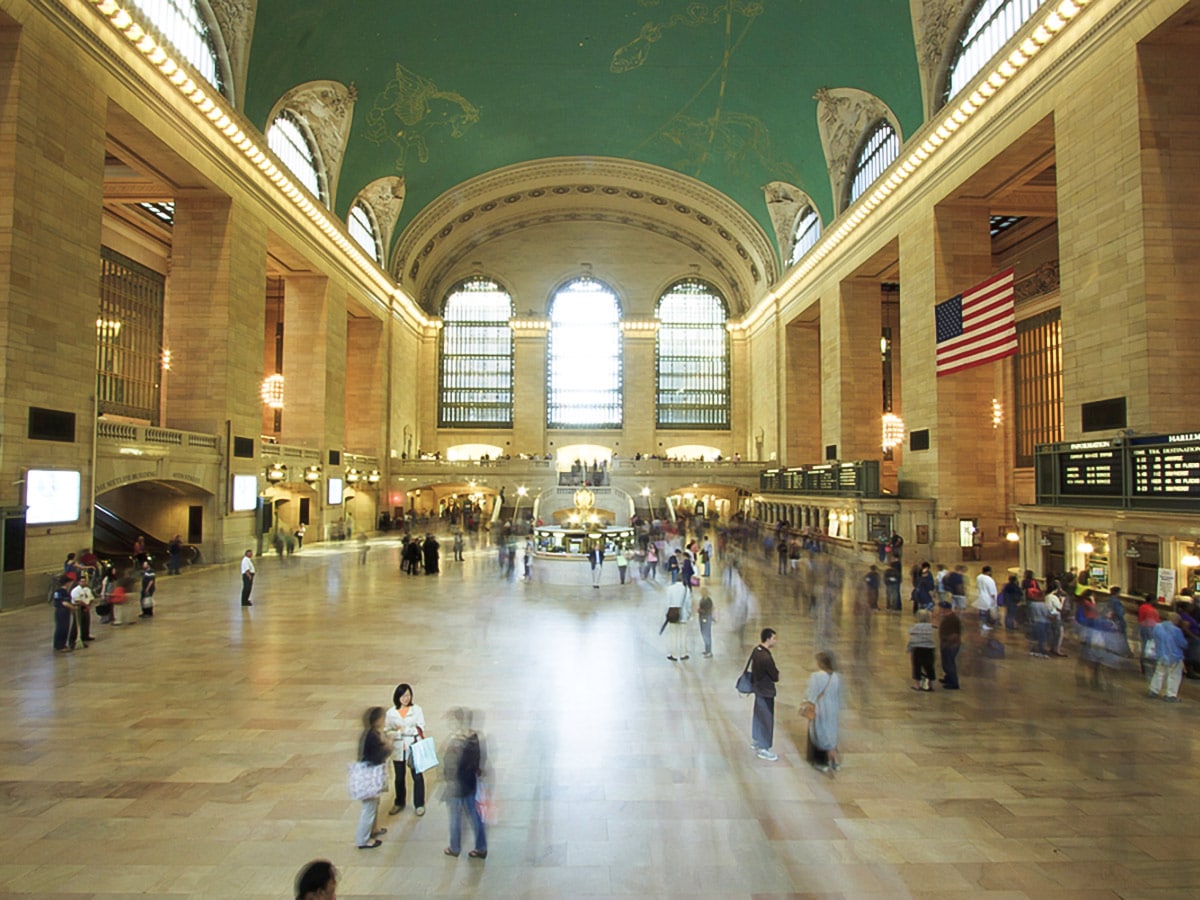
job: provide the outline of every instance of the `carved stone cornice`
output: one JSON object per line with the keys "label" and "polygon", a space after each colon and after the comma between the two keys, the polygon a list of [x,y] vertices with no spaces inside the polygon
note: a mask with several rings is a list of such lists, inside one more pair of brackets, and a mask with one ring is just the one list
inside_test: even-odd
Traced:
{"label": "carved stone cornice", "polygon": [[814,96],[818,106],[818,129],[825,155],[834,199],[838,213],[842,209],[845,187],[850,178],[855,155],[867,130],[881,119],[887,119],[903,143],[903,138],[898,119],[883,100],[867,92],[852,88],[821,88]]}
{"label": "carved stone cornice", "polygon": [[406,192],[406,184],[403,176],[385,176],[369,183],[356,195],[355,202],[361,201],[371,209],[379,229],[379,237],[385,253],[380,266],[387,269],[388,250],[391,246],[394,229],[402,209]]}
{"label": "carved stone cornice", "polygon": [[797,216],[807,206],[816,207],[807,193],[794,185],[780,181],[773,181],[763,186],[764,197],[775,233],[780,255],[785,264],[790,257],[794,243],[794,232]]}
{"label": "carved stone cornice", "polygon": [[1060,273],[1059,260],[1055,259],[1042,264],[1029,273],[1021,277],[1014,282],[1014,298],[1016,303],[1057,292],[1060,285]]}
{"label": "carved stone cornice", "polygon": [[943,89],[945,69],[962,19],[969,5],[968,0],[910,0],[914,39],[924,107],[924,118],[928,119],[940,106],[940,95]]}
{"label": "carved stone cornice", "polygon": [[237,108],[242,109],[244,104],[246,76],[248,71],[250,48],[257,8],[257,0],[207,0],[217,28],[218,55],[223,47],[227,62],[232,91],[228,90]]}
{"label": "carved stone cornice", "polygon": [[340,167],[349,135],[357,92],[353,85],[347,86],[335,81],[319,80],[298,85],[285,93],[273,107],[267,121],[271,122],[281,110],[286,108],[302,117],[313,135],[326,177],[330,209],[335,206]]}

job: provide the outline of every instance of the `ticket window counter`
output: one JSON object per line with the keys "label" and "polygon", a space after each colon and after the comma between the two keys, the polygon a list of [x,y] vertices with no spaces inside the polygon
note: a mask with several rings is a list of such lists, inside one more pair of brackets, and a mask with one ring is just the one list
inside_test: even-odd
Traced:
{"label": "ticket window counter", "polygon": [[962,561],[979,561],[982,557],[982,536],[979,530],[977,519],[959,519],[958,540],[961,552]]}
{"label": "ticket window counter", "polygon": [[1088,585],[1095,588],[1106,588],[1112,583],[1113,575],[1110,565],[1109,546],[1108,535],[1090,534],[1082,541],[1078,548],[1083,556],[1083,565],[1081,569],[1081,576],[1085,577]]}

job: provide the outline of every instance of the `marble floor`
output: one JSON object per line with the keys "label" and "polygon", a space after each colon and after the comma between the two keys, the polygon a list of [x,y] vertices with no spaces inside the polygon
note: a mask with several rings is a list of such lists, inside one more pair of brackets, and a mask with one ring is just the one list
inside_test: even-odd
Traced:
{"label": "marble floor", "polygon": [[[501,580],[489,551],[475,550],[434,578],[399,576],[397,542],[378,539],[361,566],[354,547],[307,547],[289,562],[262,559],[252,608],[240,608],[237,564],[161,578],[156,618],[120,628],[102,627],[89,650],[51,653],[51,612],[45,605],[0,615],[0,896],[54,898],[171,896],[284,898],[301,863],[322,856],[339,865],[341,898],[417,897],[1200,897],[1200,839],[1189,815],[1200,806],[1196,769],[1200,692],[1185,682],[1182,704],[1152,702],[1136,672],[1118,673],[1101,691],[1077,683],[1076,659],[1030,659],[1023,641],[1010,635],[1007,660],[973,667],[960,692],[911,692],[905,650],[908,614],[878,614],[868,637],[857,640],[848,604],[836,610],[826,638],[777,575],[746,565],[761,611],[746,633],[768,624],[780,632],[776,653],[781,675],[774,763],[758,759],[749,747],[750,703],[732,688],[747,651],[723,620],[716,628],[714,659],[701,659],[695,632],[690,661],[671,663],[658,632],[664,606],[660,584],[575,589]],[[434,769],[428,815],[380,816],[389,831],[378,851],[357,850],[352,840],[359,805],[346,797],[346,764],[353,759],[364,707],[387,704],[398,681],[411,681],[436,738],[448,733],[444,711],[462,705],[483,713],[497,808],[487,861],[444,857],[447,818]],[[825,776],[806,766],[799,703],[817,641],[830,642],[846,675],[841,772]],[[718,610],[727,603],[713,572]]]}

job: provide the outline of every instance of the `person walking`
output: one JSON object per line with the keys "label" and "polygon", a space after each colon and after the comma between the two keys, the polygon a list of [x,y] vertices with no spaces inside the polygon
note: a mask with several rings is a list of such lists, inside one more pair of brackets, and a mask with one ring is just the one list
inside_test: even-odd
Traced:
{"label": "person walking", "polygon": [[717,621],[714,604],[707,588],[702,588],[697,612],[700,631],[704,644],[703,658],[712,658],[712,624]]}
{"label": "person walking", "polygon": [[142,563],[141,579],[140,602],[141,609],[140,618],[151,618],[154,614],[154,597],[156,590],[156,574],[153,570],[149,559]]}
{"label": "person walking", "polygon": [[[358,761],[366,763],[371,766],[383,766],[392,752],[392,742],[382,732],[385,722],[385,711],[381,706],[370,707],[364,714],[363,719],[364,728],[359,744]],[[383,843],[378,838],[386,833],[386,829],[375,829],[380,795],[376,794],[361,801],[362,807],[356,833],[356,844],[359,849],[375,849]]]}
{"label": "person walking", "polygon": [[1140,601],[1137,613],[1140,642],[1140,648],[1139,661],[1141,674],[1146,674],[1147,663],[1148,659],[1147,652],[1147,643],[1151,640],[1154,627],[1162,620],[1149,593],[1143,595]]}
{"label": "person walking", "polygon": [[618,568],[619,580],[621,585],[625,585],[628,566],[628,558],[626,557],[624,548],[618,548],[616,559],[616,563]]}
{"label": "person walking", "polygon": [[773,742],[774,708],[780,674],[773,658],[771,651],[777,640],[776,632],[770,628],[764,628],[760,634],[760,642],[752,651],[750,661],[752,690],[755,697],[752,724],[752,746],[759,758],[774,762],[778,757],[771,749]]}
{"label": "person walking", "polygon": [[1161,621],[1152,628],[1151,636],[1155,643],[1156,657],[1154,672],[1149,687],[1149,696],[1157,699],[1163,692],[1167,702],[1179,702],[1178,692],[1182,680],[1185,656],[1187,652],[1187,641],[1179,626],[1180,617],[1177,613],[1167,620]]}
{"label": "person walking", "polygon": [[462,818],[465,814],[472,823],[475,846],[467,855],[475,859],[487,859],[486,827],[477,799],[486,763],[486,748],[482,739],[472,726],[472,714],[469,710],[456,709],[451,712],[451,717],[457,724],[457,730],[449,745],[446,756],[446,799],[449,815],[449,844],[444,851],[446,856],[458,857],[461,851],[461,836]]}
{"label": "person walking", "polygon": [[805,691],[805,699],[801,709],[801,715],[808,720],[806,758],[820,772],[836,771],[840,769],[840,756],[838,752],[838,720],[840,704],[840,679],[835,669],[832,653],[820,650],[815,657],[818,669],[810,675]]}
{"label": "person walking", "polygon": [[944,677],[940,680],[946,690],[958,690],[960,687],[958,678],[957,657],[961,648],[962,636],[962,621],[952,608],[941,618],[938,625],[938,639]]}
{"label": "person walking", "polygon": [[425,776],[414,769],[412,759],[412,747],[416,741],[424,739],[425,718],[421,706],[413,704],[413,692],[410,684],[402,683],[395,688],[393,695],[393,708],[388,710],[385,718],[384,735],[393,742],[392,756],[394,773],[395,802],[388,815],[397,815],[406,808],[406,768],[412,772],[413,796],[416,815],[423,816],[425,812]]}
{"label": "person walking", "polygon": [[250,598],[256,572],[253,560],[253,550],[246,550],[242,559],[240,567],[242,582],[241,606],[248,607],[253,605]]}
{"label": "person walking", "polygon": [[588,559],[590,564],[593,587],[599,589],[602,574],[602,570],[604,559],[604,553],[602,544],[597,542],[588,550]]}
{"label": "person walking", "polygon": [[682,583],[677,582],[668,586],[666,593],[668,604],[665,624],[669,633],[668,644],[669,652],[667,658],[672,661],[689,660],[687,634],[687,624],[691,614],[691,594]]}
{"label": "person walking", "polygon": [[984,566],[976,579],[976,585],[977,595],[975,605],[979,612],[981,627],[982,631],[990,631],[992,618],[997,606],[998,593],[997,586],[991,574],[991,566]]}
{"label": "person walking", "polygon": [[917,621],[910,629],[907,649],[911,656],[911,667],[914,690],[933,692],[931,683],[936,676],[935,667],[935,646],[933,627],[930,621],[931,617],[928,610],[922,609],[917,612]]}

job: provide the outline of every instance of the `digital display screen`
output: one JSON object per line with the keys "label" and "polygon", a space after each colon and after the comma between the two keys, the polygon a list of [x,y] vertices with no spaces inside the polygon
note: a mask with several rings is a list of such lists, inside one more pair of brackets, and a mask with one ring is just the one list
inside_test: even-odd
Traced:
{"label": "digital display screen", "polygon": [[76,470],[49,470],[31,469],[26,472],[25,482],[26,496],[26,524],[44,524],[74,522],[80,518],[81,494],[81,472]]}
{"label": "digital display screen", "polygon": [[1200,442],[1155,446],[1136,446],[1131,448],[1132,470],[1132,493],[1137,495],[1200,496]]}
{"label": "digital display screen", "polygon": [[328,478],[327,499],[328,505],[333,506],[341,505],[343,501],[343,478]]}
{"label": "digital display screen", "polygon": [[256,475],[233,475],[232,506],[232,511],[248,511],[256,509],[258,498],[258,479]]}

